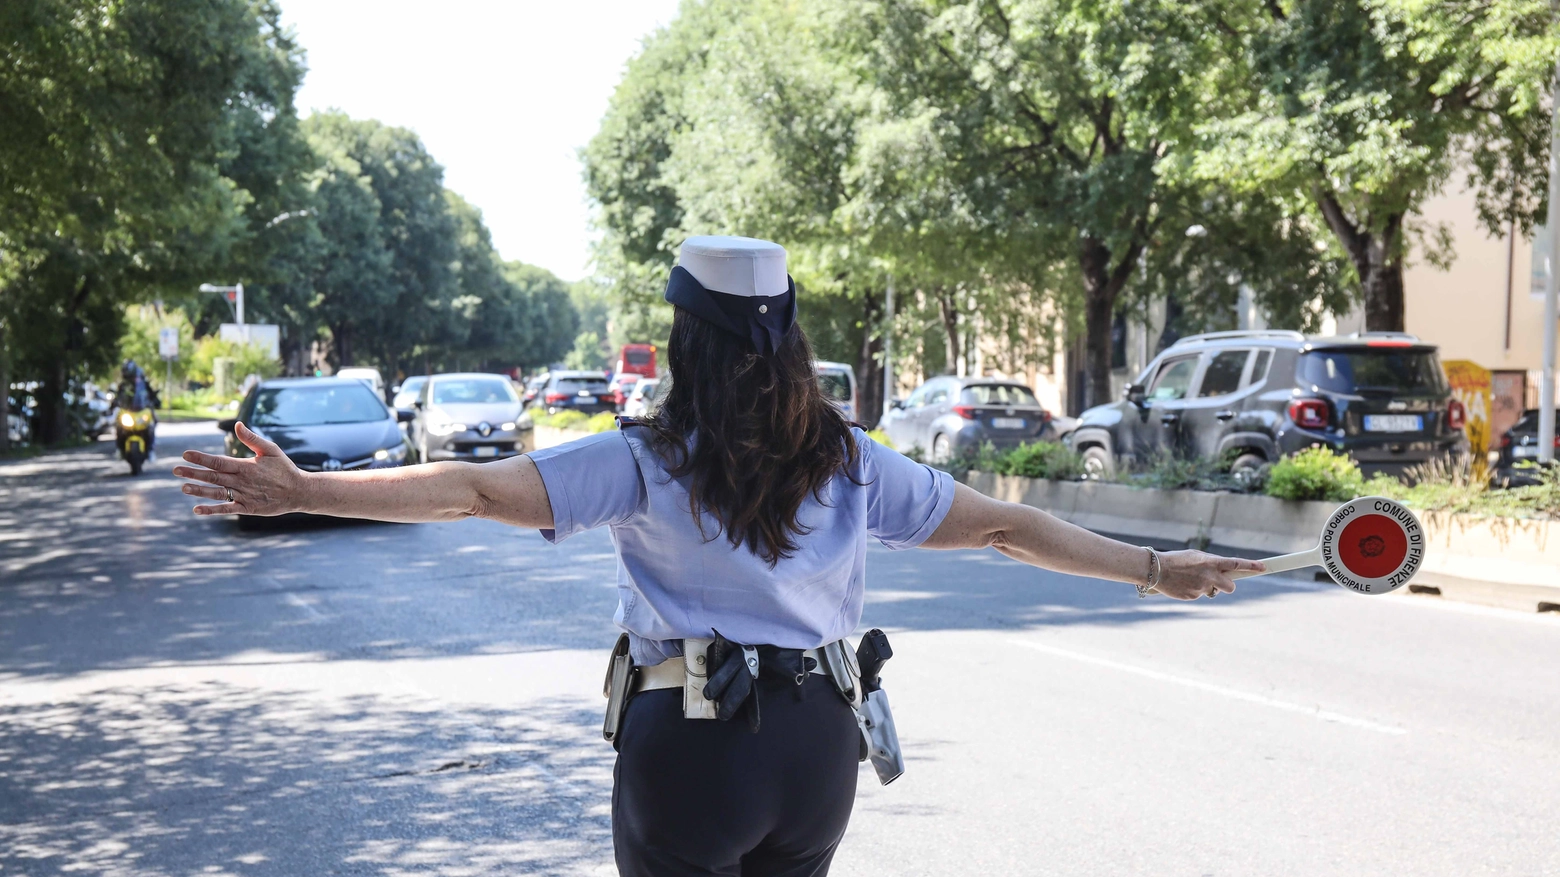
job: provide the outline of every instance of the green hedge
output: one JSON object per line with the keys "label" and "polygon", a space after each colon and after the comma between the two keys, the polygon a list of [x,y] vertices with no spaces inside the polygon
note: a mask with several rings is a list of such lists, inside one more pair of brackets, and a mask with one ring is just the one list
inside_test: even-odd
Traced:
{"label": "green hedge", "polygon": [[591,416],[575,410],[566,410],[553,414],[534,412],[532,416],[533,425],[595,433],[617,429],[616,415],[611,412],[602,412]]}

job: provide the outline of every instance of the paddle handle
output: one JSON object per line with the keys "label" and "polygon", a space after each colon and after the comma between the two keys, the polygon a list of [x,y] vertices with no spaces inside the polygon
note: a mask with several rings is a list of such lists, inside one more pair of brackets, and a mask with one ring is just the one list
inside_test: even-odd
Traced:
{"label": "paddle handle", "polygon": [[1294,570],[1321,564],[1322,560],[1320,546],[1310,550],[1268,558],[1262,560],[1267,569],[1263,572],[1238,571],[1231,573],[1231,579],[1238,579]]}

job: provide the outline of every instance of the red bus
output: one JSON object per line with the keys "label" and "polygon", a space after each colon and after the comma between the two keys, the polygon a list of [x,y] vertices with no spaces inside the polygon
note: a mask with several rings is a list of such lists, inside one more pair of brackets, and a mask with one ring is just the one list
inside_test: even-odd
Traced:
{"label": "red bus", "polygon": [[627,373],[652,378],[657,376],[656,347],[648,344],[626,344],[622,347],[616,370],[618,374]]}

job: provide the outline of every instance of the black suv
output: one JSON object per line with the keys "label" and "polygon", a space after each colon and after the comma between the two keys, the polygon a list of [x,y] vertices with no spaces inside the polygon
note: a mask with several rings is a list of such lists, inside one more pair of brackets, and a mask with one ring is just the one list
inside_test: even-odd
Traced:
{"label": "black suv", "polygon": [[1466,453],[1463,406],[1454,400],[1434,347],[1403,333],[1358,333],[1351,336],[1310,338],[1288,331],[1214,332],[1183,338],[1162,352],[1126,390],[1124,401],[1087,409],[1067,440],[1094,473],[1110,472],[1116,465],[1161,455],[1231,460],[1233,471],[1253,470],[1295,451],[1318,445],[1348,453],[1365,471],[1395,474],[1436,457]]}

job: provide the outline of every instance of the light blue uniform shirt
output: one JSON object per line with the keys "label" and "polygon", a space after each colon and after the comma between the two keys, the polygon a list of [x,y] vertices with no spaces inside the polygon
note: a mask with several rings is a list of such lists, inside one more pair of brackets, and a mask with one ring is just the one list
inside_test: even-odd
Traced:
{"label": "light blue uniform shirt", "polygon": [[707,514],[704,536],[689,510],[689,495],[681,479],[672,479],[642,428],[631,427],[531,453],[548,492],[555,529],[540,531],[552,543],[594,527],[609,526],[619,561],[617,625],[629,633],[635,663],[651,666],[680,653],[682,638],[710,638],[714,629],[735,642],[812,649],[852,633],[860,621],[864,604],[866,539],[871,535],[891,550],[913,548],[922,543],[943,521],[953,501],[954,483],[950,475],[915,462],[853,430],[860,453],[852,479],[836,475],[821,492],[822,502],[809,496],[797,517],[810,531],[797,537],[798,550],[772,567],[744,546],[735,547]]}

